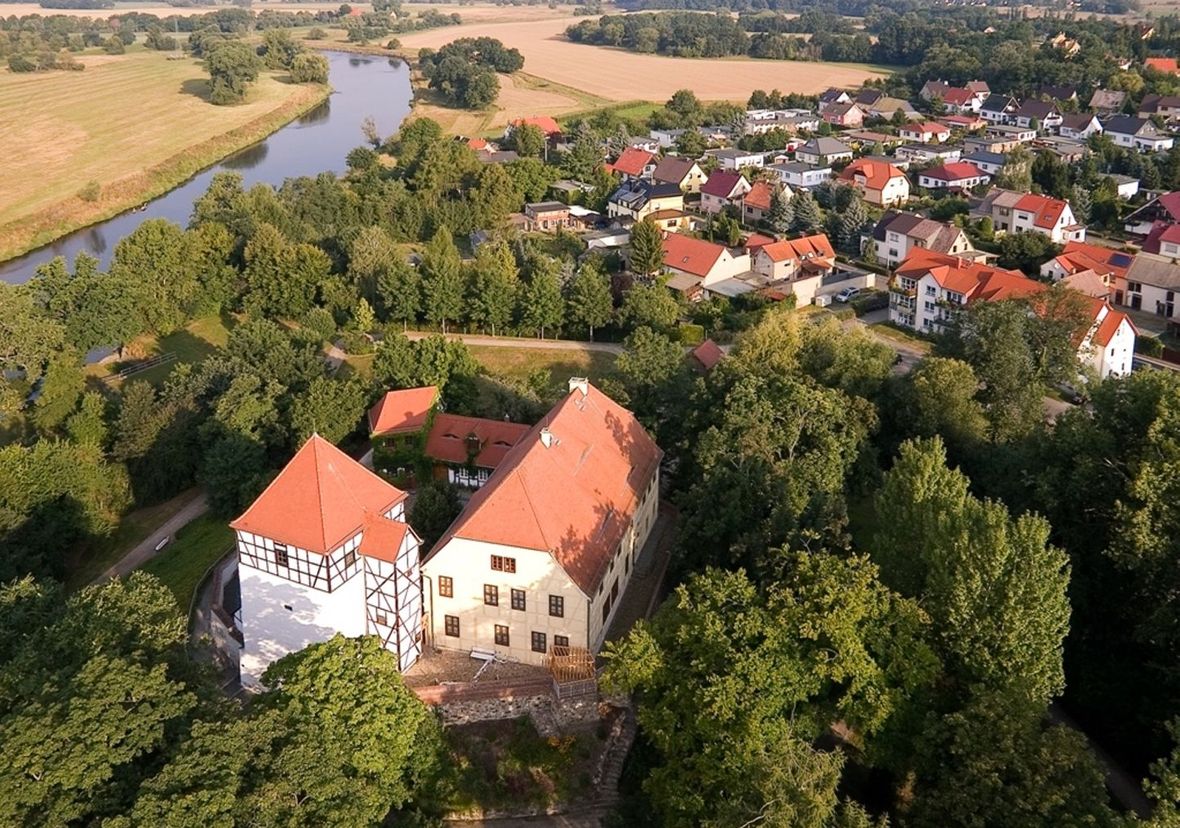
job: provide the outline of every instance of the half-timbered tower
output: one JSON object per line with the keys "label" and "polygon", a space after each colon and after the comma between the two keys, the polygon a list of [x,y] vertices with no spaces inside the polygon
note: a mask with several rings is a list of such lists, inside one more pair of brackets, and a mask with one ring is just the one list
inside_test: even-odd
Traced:
{"label": "half-timbered tower", "polygon": [[278,658],[340,633],[346,636],[377,635],[398,658],[403,671],[413,664],[422,652],[422,601],[418,538],[405,522],[405,493],[378,477],[319,436],[312,436],[253,504],[231,524],[237,539],[244,647],[240,658],[242,686],[257,688],[265,669]]}

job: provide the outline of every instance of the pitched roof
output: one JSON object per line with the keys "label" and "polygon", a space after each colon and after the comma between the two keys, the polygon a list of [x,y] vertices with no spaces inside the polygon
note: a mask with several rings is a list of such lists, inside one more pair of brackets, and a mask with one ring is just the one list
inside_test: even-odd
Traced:
{"label": "pitched roof", "polygon": [[702,367],[706,371],[711,370],[724,357],[724,353],[718,345],[711,339],[707,339],[691,351],[691,355]]}
{"label": "pitched roof", "polygon": [[520,548],[547,551],[587,596],[593,596],[660,462],[662,452],[632,414],[588,383],[585,393],[576,388],[562,400],[512,448],[485,485],[475,493],[464,510],[437,543],[427,560],[455,537]]}
{"label": "pitched roof", "polygon": [[921,175],[944,181],[954,181],[986,175],[978,167],[971,163],[960,161],[932,167],[922,171]]}
{"label": "pitched roof", "polygon": [[1127,314],[1110,308],[1107,312],[1092,335],[1092,341],[1102,347],[1108,345],[1120,326],[1125,322],[1131,325],[1134,331],[1134,326]]}
{"label": "pitched roof", "polygon": [[1096,117],[1093,113],[1087,112],[1081,113],[1067,113],[1062,116],[1061,128],[1079,131],[1086,129],[1092,124]]}
{"label": "pitched roof", "polygon": [[1151,230],[1142,244],[1142,251],[1159,254],[1162,243],[1180,244],[1180,225],[1171,224],[1161,221],[1153,222]]}
{"label": "pitched roof", "polygon": [[382,436],[419,431],[425,424],[431,411],[438,399],[439,393],[436,385],[416,388],[388,391],[368,412],[368,421],[371,436]]}
{"label": "pitched roof", "polygon": [[376,515],[370,515],[364,525],[359,550],[363,556],[379,559],[391,563],[396,563],[398,555],[406,535],[411,531],[405,522],[392,520]]}
{"label": "pitched roof", "polygon": [[608,169],[627,175],[638,176],[642,174],[645,168],[655,157],[652,153],[635,147],[627,147],[613,163],[607,165]]}
{"label": "pitched roof", "polygon": [[1162,57],[1149,57],[1144,59],[1144,65],[1157,71],[1175,74],[1180,74],[1180,69],[1176,58]]}
{"label": "pitched roof", "polygon": [[925,122],[912,124],[902,127],[900,131],[915,132],[921,134],[937,134],[950,131],[943,125],[936,122]]}
{"label": "pitched roof", "polygon": [[1125,277],[1134,257],[1130,254],[1115,249],[1078,241],[1071,241],[1066,243],[1062,251],[1054,260],[1069,274],[1089,269],[1102,274],[1112,274],[1118,277]]}
{"label": "pitched roof", "polygon": [[897,275],[917,279],[929,273],[942,288],[964,295],[968,302],[975,300],[994,301],[1025,296],[1044,290],[1046,286],[1042,283],[1032,280],[1017,272],[988,266],[977,262],[921,248],[914,248],[896,270]]}
{"label": "pitched roof", "polygon": [[560,133],[561,129],[555,119],[549,116],[531,116],[529,117],[519,118],[512,121],[514,127],[525,125],[535,126],[542,130],[547,136],[550,135]]}
{"label": "pitched roof", "polygon": [[664,263],[665,267],[703,277],[708,275],[727,249],[722,245],[676,233],[665,233],[663,241]]}
{"label": "pitched roof", "polygon": [[1149,136],[1157,135],[1158,131],[1149,119],[1126,115],[1120,115],[1109,118],[1102,124],[1105,131],[1121,134],[1132,135],[1139,135],[1141,132]]}
{"label": "pitched roof", "polygon": [[1015,99],[1009,96],[994,93],[988,95],[981,105],[981,110],[996,112],[1002,112],[1010,107],[1014,107],[1016,103]]}
{"label": "pitched roof", "polygon": [[696,162],[691,159],[675,156],[665,156],[658,161],[652,176],[653,180],[657,182],[680,184],[689,173]]}
{"label": "pitched roof", "polygon": [[862,158],[852,162],[840,172],[838,179],[846,181],[854,181],[858,175],[864,178],[866,188],[874,190],[883,190],[893,178],[905,178],[905,174],[895,166],[889,163]]}
{"label": "pitched roof", "polygon": [[1149,253],[1140,253],[1134,259],[1127,272],[1127,281],[1133,281],[1153,286],[1172,290],[1180,288],[1180,266],[1176,265],[1171,258]]}
{"label": "pitched roof", "polygon": [[796,154],[801,153],[824,156],[839,154],[851,153],[852,149],[845,143],[835,138],[823,136],[810,139],[796,150]]}
{"label": "pitched roof", "polygon": [[1087,269],[1067,275],[1059,283],[1086,295],[1097,298],[1107,298],[1113,291],[1108,279],[1091,269]]}
{"label": "pitched roof", "polygon": [[244,513],[230,524],[232,528],[248,532],[319,554],[327,554],[361,529],[370,517],[381,515],[406,497],[405,493],[380,478],[318,435],[313,435]]}
{"label": "pitched roof", "polygon": [[1094,91],[1089,103],[1089,106],[1094,109],[1116,109],[1121,108],[1126,98],[1126,92],[1121,90],[1113,90],[1099,89]]}
{"label": "pitched roof", "polygon": [[737,187],[739,183],[744,177],[740,172],[731,171],[715,170],[701,187],[701,193],[721,198],[729,198]]}
{"label": "pitched roof", "polygon": [[1045,229],[1050,229],[1056,226],[1069,204],[1065,201],[1042,195],[1029,193],[1023,195],[1015,205],[1015,209],[1033,213],[1033,225]]}
{"label": "pitched roof", "polygon": [[755,209],[765,210],[769,210],[774,191],[769,183],[760,180],[753,183],[749,192],[744,195],[743,200],[744,204]]}
{"label": "pitched roof", "polygon": [[1042,120],[1052,114],[1060,114],[1057,105],[1052,102],[1043,101],[1035,99],[1031,99],[1025,101],[1016,111],[1016,115]]}
{"label": "pitched roof", "polygon": [[782,240],[759,248],[760,252],[775,262],[790,261],[809,261],[830,262],[835,259],[835,254],[829,239],[825,234],[817,234],[790,240]]}
{"label": "pitched roof", "polygon": [[476,467],[491,469],[496,468],[510,449],[529,431],[529,425],[446,413],[439,413],[434,419],[427,437],[425,449],[426,456],[446,463],[465,464],[469,462]]}
{"label": "pitched roof", "polygon": [[959,87],[947,87],[941,96],[944,103],[957,106],[966,106],[974,99],[975,93],[968,89]]}

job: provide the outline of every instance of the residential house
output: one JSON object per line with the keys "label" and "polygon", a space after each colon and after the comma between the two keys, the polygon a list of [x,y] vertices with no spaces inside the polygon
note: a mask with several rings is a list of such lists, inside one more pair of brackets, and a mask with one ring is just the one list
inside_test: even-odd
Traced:
{"label": "residential house", "polygon": [[721,212],[727,205],[739,206],[741,198],[750,190],[751,186],[748,180],[739,172],[715,170],[701,187],[701,208],[702,212],[714,214]]}
{"label": "residential house", "polygon": [[832,168],[829,164],[816,165],[799,162],[792,162],[781,164],[775,164],[766,169],[777,174],[784,184],[801,189],[811,189],[832,178]]}
{"label": "residential house", "polygon": [[1180,223],[1180,191],[1173,191],[1153,198],[1144,205],[1128,215],[1125,219],[1125,232],[1143,236],[1148,235],[1157,223],[1174,224]]}
{"label": "residential house", "polygon": [[701,186],[707,177],[695,160],[678,156],[665,156],[659,160],[651,175],[652,181],[657,184],[674,184],[687,194],[699,194]]}
{"label": "residential house", "polygon": [[1180,118],[1180,95],[1167,95],[1149,94],[1144,96],[1139,106],[1137,114],[1141,118],[1150,118],[1154,116],[1159,116],[1170,122]]}
{"label": "residential house", "polygon": [[714,149],[706,150],[705,156],[716,158],[721,170],[737,171],[747,167],[762,168],[765,163],[765,153],[746,151],[734,148],[726,148],[724,149]]}
{"label": "residential house", "polygon": [[853,102],[863,107],[867,107],[875,105],[884,97],[884,93],[880,90],[875,88],[863,88],[853,97]]}
{"label": "residential house", "polygon": [[876,206],[885,207],[903,204],[909,199],[910,185],[905,173],[892,164],[862,158],[852,162],[839,173],[838,178],[856,187],[862,194],[866,202]]}
{"label": "residential house", "polygon": [[1157,254],[1174,259],[1180,259],[1180,225],[1170,224],[1159,222],[1152,229],[1144,240],[1142,246],[1144,252]]}
{"label": "residential house", "polygon": [[658,154],[661,148],[659,141],[650,137],[633,137],[628,140],[628,147],[642,150],[654,154]]}
{"label": "residential house", "polygon": [[1140,152],[1153,152],[1171,149],[1173,145],[1173,138],[1161,132],[1149,119],[1131,116],[1113,116],[1103,123],[1104,132],[1114,141],[1116,146],[1132,148]]}
{"label": "residential house", "polygon": [[994,140],[998,140],[1006,143],[1009,150],[1020,144],[1031,142],[1037,138],[1038,131],[1030,126],[1020,126],[1013,124],[994,124],[986,127],[985,136]]}
{"label": "residential house", "polygon": [[659,210],[648,214],[644,220],[653,222],[659,229],[672,232],[693,232],[703,223],[697,215],[680,210],[668,209],[670,210]]}
{"label": "residential house", "polygon": [[1101,133],[1103,129],[1097,115],[1087,112],[1085,113],[1069,113],[1062,115],[1060,124],[1058,128],[1059,135],[1065,138],[1081,141],[1088,139],[1091,135]]}
{"label": "residential house", "polygon": [[435,648],[461,652],[484,651],[522,663],[540,666],[554,653],[599,651],[636,568],[635,563],[657,520],[661,451],[632,415],[584,379],[574,378],[568,394],[508,453],[486,485],[479,489],[422,562],[423,583],[429,591],[428,644]]}
{"label": "residential house", "polygon": [[684,196],[679,186],[672,184],[658,184],[646,181],[633,179],[623,183],[609,198],[607,208],[607,216],[614,218],[631,218],[637,221],[641,220],[649,214],[662,210],[684,210]]}
{"label": "residential house", "polygon": [[1059,32],[1056,36],[1047,40],[1048,45],[1063,53],[1066,58],[1071,58],[1077,55],[1080,51],[1081,45],[1076,39],[1066,36],[1063,32]]}
{"label": "residential house", "polygon": [[1023,102],[1016,110],[1009,114],[1007,124],[1037,131],[1053,132],[1061,125],[1063,116],[1056,103],[1034,99],[1030,99]]}
{"label": "residential house", "polygon": [[1048,237],[1055,243],[1062,244],[1069,241],[1084,241],[1086,229],[1084,225],[1078,224],[1068,202],[1037,194],[1015,192],[996,188],[988,193],[981,204],[974,212],[978,215],[991,217],[995,232],[1035,232]]}
{"label": "residential house", "polygon": [[852,98],[847,91],[833,88],[830,88],[819,95],[817,107],[821,114],[830,106],[852,103]]}
{"label": "residential house", "polygon": [[434,478],[465,488],[476,489],[486,484],[513,446],[520,442],[529,431],[529,426],[500,420],[464,416],[440,411],[434,417],[425,439],[424,456],[432,463]]}
{"label": "residential house", "polygon": [[1113,308],[1107,300],[1086,296],[1086,307],[1092,321],[1077,346],[1078,360],[1101,380],[1113,376],[1127,376],[1132,372],[1134,350],[1137,330],[1127,314]]}
{"label": "residential house", "polygon": [[956,189],[963,190],[990,183],[991,176],[969,162],[960,161],[933,167],[919,171],[918,178],[919,186],[929,189]]}
{"label": "residential house", "polygon": [[983,101],[987,97],[986,84],[983,91],[966,87],[954,87],[941,81],[927,81],[918,95],[924,100],[931,101],[936,98],[940,100],[947,111],[966,115],[978,113]]}
{"label": "residential house", "polygon": [[867,114],[872,117],[891,120],[899,110],[905,120],[917,120],[922,117],[913,104],[906,100],[893,97],[882,97],[868,107]]}
{"label": "residential house", "polygon": [[1037,138],[1029,145],[1037,151],[1046,150],[1052,153],[1065,164],[1073,164],[1079,162],[1089,154],[1090,150],[1086,143],[1073,139],[1057,136],[1044,135]]}
{"label": "residential house", "polygon": [[985,120],[993,124],[1005,124],[1009,122],[1009,117],[1019,106],[1015,98],[1007,95],[991,94],[983,102],[979,110],[979,115]]}
{"label": "residential house", "polygon": [[924,144],[933,142],[942,143],[950,138],[950,129],[942,124],[926,121],[928,122],[913,123],[903,126],[899,130],[899,137],[905,140]]}
{"label": "residential house", "polygon": [[1162,73],[1175,75],[1180,74],[1180,69],[1176,58],[1172,57],[1149,57],[1144,59],[1144,63],[1145,67]]}
{"label": "residential house", "polygon": [[665,150],[670,149],[676,146],[680,138],[684,133],[684,129],[662,128],[649,130],[649,137],[658,143],[659,148]]}
{"label": "residential house", "polygon": [[725,354],[717,344],[711,339],[706,339],[689,353],[689,358],[696,369],[702,373],[706,373],[710,371],[724,358]]}
{"label": "residential house", "polygon": [[545,201],[547,202],[529,203],[524,205],[525,229],[529,232],[540,232],[555,233],[559,230],[575,227],[575,222],[571,215],[569,205],[559,201]]}
{"label": "residential house", "polygon": [[877,260],[891,268],[901,263],[914,248],[922,248],[943,254],[974,258],[975,249],[962,229],[952,224],[937,221],[910,213],[887,211],[874,227],[869,237],[873,244]]}
{"label": "residential house", "polygon": [[1035,98],[1047,99],[1062,104],[1078,101],[1078,87],[1071,85],[1038,84],[1034,91]]}
{"label": "residential house", "polygon": [[975,151],[962,157],[962,161],[970,163],[978,168],[985,173],[994,176],[1002,170],[1006,163],[1006,156],[1002,153],[982,151]]}
{"label": "residential house", "polygon": [[1039,270],[1042,276],[1053,281],[1059,281],[1084,272],[1094,273],[1104,281],[1117,304],[1122,304],[1126,288],[1126,274],[1134,259],[1133,255],[1119,250],[1085,242],[1071,241],[1066,244],[1061,253],[1044,263]]}
{"label": "residential house", "polygon": [[791,240],[783,240],[759,247],[752,255],[752,270],[765,278],[779,291],[796,297],[796,306],[811,304],[825,276],[833,274],[836,264],[835,253],[827,236],[822,233]]}
{"label": "residential house", "polygon": [[1089,108],[1101,115],[1106,115],[1122,111],[1126,99],[1126,92],[1121,90],[1096,89],[1093,94],[1088,104]]}
{"label": "residential house", "polygon": [[1139,179],[1129,176],[1116,174],[1109,174],[1102,177],[1112,182],[1115,186],[1117,196],[1122,199],[1128,200],[1135,197],[1138,193],[1140,189],[1140,183]]}
{"label": "residential house", "polygon": [[785,109],[779,110],[757,109],[747,110],[743,131],[745,135],[756,135],[763,134],[776,130],[781,130],[792,134],[801,130],[817,130],[822,119],[816,114],[806,109]]}
{"label": "residential house", "polygon": [[1127,271],[1126,278],[1127,289],[1122,303],[1132,309],[1154,314],[1174,323],[1180,321],[1176,311],[1180,306],[1176,298],[1180,293],[1180,267],[1173,258],[1151,253],[1139,253],[1134,259]]}
{"label": "residential house", "polygon": [[964,115],[944,115],[939,117],[938,121],[951,130],[961,130],[965,132],[974,132],[982,129],[986,127],[988,122],[974,114]]}
{"label": "residential house", "polygon": [[476,152],[477,160],[485,164],[495,164],[499,165],[512,163],[521,159],[516,151],[512,150],[494,150],[489,147]]}
{"label": "residential house", "polygon": [[945,162],[958,160],[963,152],[961,147],[942,144],[905,144],[895,149],[895,157],[899,160],[920,164],[935,162]]}
{"label": "residential house", "polygon": [[535,126],[550,140],[560,136],[562,132],[560,125],[551,116],[532,116],[512,120],[505,128],[504,136],[505,140],[510,137],[514,129],[523,125]]}
{"label": "residential house", "polygon": [[620,175],[625,179],[650,178],[657,165],[659,158],[649,151],[633,147],[627,147],[615,161],[605,165],[607,170]]}
{"label": "residential house", "polygon": [[869,130],[852,130],[841,134],[841,140],[861,149],[880,143],[884,149],[901,143],[901,139],[895,135]]}
{"label": "residential house", "polygon": [[816,137],[810,139],[796,150],[795,156],[797,161],[814,165],[828,165],[852,159],[853,155],[853,149],[842,141],[831,137]]}
{"label": "residential house", "polygon": [[701,290],[751,270],[749,253],[738,254],[723,245],[676,233],[665,233],[663,241],[663,268],[672,275],[666,286],[691,298],[699,298]]}
{"label": "residential house", "polygon": [[405,521],[406,494],[364,467],[323,438],[313,435],[242,515],[229,525],[235,531],[242,648],[238,657],[241,685],[250,691],[262,690],[261,677],[272,662],[314,643],[326,641],[338,634],[350,637],[373,635],[394,655],[401,670],[409,669],[421,655],[423,606],[419,562],[419,539]]}
{"label": "residential house", "polygon": [[856,102],[844,103],[830,105],[823,110],[821,116],[823,121],[836,126],[850,128],[856,128],[863,125],[866,113]]}
{"label": "residential house", "polygon": [[753,182],[750,189],[741,199],[742,213],[742,220],[749,225],[755,225],[767,218],[770,212],[771,205],[776,189],[788,200],[791,196],[790,191],[780,186],[771,184],[763,180]]}

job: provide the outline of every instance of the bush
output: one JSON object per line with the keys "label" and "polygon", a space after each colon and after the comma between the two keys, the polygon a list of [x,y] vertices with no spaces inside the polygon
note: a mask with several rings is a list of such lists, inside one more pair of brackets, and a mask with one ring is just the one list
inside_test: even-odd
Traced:
{"label": "bush", "polygon": [[856,314],[855,310],[852,307],[844,306],[845,307],[833,308],[828,309],[837,320],[844,321],[855,318]]}
{"label": "bush", "polygon": [[693,346],[701,344],[705,338],[705,331],[702,325],[690,323],[681,323],[678,328],[679,341],[683,344]]}
{"label": "bush", "polygon": [[92,180],[86,184],[78,194],[81,199],[86,202],[91,203],[98,201],[101,195],[101,185],[96,181]]}
{"label": "bush", "polygon": [[348,331],[341,338],[340,345],[345,352],[351,355],[365,355],[373,353],[375,350],[374,342],[365,334],[358,331]]}
{"label": "bush", "polygon": [[870,312],[883,309],[888,307],[888,296],[887,292],[878,291],[867,294],[864,294],[852,300],[850,304],[857,316]]}
{"label": "bush", "polygon": [[317,341],[322,343],[331,339],[337,330],[337,326],[335,320],[330,312],[323,308],[314,308],[303,317],[302,326],[308,333],[309,337],[315,337]]}
{"label": "bush", "polygon": [[11,55],[8,60],[9,69],[14,72],[25,73],[36,71],[37,67],[36,63],[22,55]]}
{"label": "bush", "polygon": [[1133,351],[1150,357],[1159,358],[1163,356],[1164,347],[1162,341],[1156,337],[1144,335],[1136,338]]}
{"label": "bush", "polygon": [[327,38],[327,33],[324,29],[317,27],[313,27],[308,33],[306,37],[307,40],[323,40]]}

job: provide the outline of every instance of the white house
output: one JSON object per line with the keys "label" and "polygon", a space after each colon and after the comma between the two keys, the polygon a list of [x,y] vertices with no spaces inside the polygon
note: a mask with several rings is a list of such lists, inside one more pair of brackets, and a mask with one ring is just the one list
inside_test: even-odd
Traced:
{"label": "white house", "polygon": [[885,213],[873,228],[870,238],[874,246],[877,260],[892,268],[907,258],[912,250],[920,248],[943,254],[973,258],[974,248],[962,228],[909,213],[889,211]]}
{"label": "white house", "polygon": [[1114,309],[1105,299],[1086,297],[1088,309],[1093,315],[1091,325],[1084,335],[1078,349],[1079,361],[1101,379],[1113,376],[1128,376],[1131,372],[1137,331],[1127,314]]}
{"label": "white house", "polygon": [[1006,156],[1001,153],[978,150],[962,157],[962,161],[969,163],[986,173],[993,176],[999,173],[1007,162]]}
{"label": "white house", "polygon": [[918,172],[919,186],[929,189],[969,189],[990,182],[991,176],[969,162],[956,162],[929,168]]}
{"label": "white house", "polygon": [[720,212],[727,206],[739,207],[741,198],[752,189],[749,181],[739,172],[731,171],[715,170],[700,188],[702,212],[715,214]]}
{"label": "white house", "polygon": [[796,161],[814,165],[829,165],[844,160],[851,160],[853,156],[852,148],[839,139],[828,137],[817,137],[809,140],[804,144],[796,149]]}
{"label": "white house", "polygon": [[737,171],[747,167],[761,168],[765,162],[765,154],[732,148],[706,150],[705,156],[716,158],[721,169],[732,171]]}
{"label": "white house", "polygon": [[419,566],[419,540],[404,518],[406,494],[373,474],[320,436],[312,436],[253,504],[231,524],[236,536],[243,645],[240,660],[241,683],[249,690],[261,689],[261,677],[271,662],[314,643],[326,641],[338,633],[346,636],[377,635],[385,647],[396,655],[401,669],[408,669],[422,653],[422,597]]}
{"label": "white house", "polygon": [[945,125],[933,122],[923,122],[905,125],[901,127],[898,134],[903,140],[921,143],[942,143],[949,139],[951,132]]}
{"label": "white house", "polygon": [[1139,253],[1130,265],[1126,274],[1127,289],[1123,304],[1132,309],[1154,314],[1172,322],[1180,321],[1177,311],[1180,305],[1175,299],[1180,292],[1180,266],[1172,259],[1158,254]]}
{"label": "white house", "polygon": [[775,172],[784,184],[803,189],[811,189],[828,180],[832,177],[832,169],[830,165],[814,165],[801,162],[791,162],[772,165],[766,169]]}
{"label": "white house", "polygon": [[795,297],[797,307],[810,304],[822,283],[823,277],[832,273],[836,263],[835,253],[828,238],[824,233],[791,240],[783,240],[758,247],[752,255],[752,268],[754,272],[764,277],[777,288]]}
{"label": "white house", "polygon": [[571,379],[569,393],[514,447],[485,486],[478,491],[422,562],[427,598],[427,630],[432,647],[465,652],[489,651],[521,663],[543,665],[548,655],[568,648],[598,652],[658,516],[660,450],[633,415],[583,379]]}
{"label": "white house", "polygon": [[904,204],[908,200],[910,193],[909,180],[903,172],[891,163],[865,158],[861,158],[851,163],[840,172],[839,179],[847,182],[861,192],[866,202],[873,205],[885,207]]}
{"label": "white house", "polygon": [[1116,146],[1131,148],[1141,152],[1157,152],[1171,149],[1174,142],[1172,137],[1161,132],[1149,119],[1131,116],[1113,116],[1103,123],[1104,132],[1114,141]]}
{"label": "white house", "polygon": [[1087,112],[1083,113],[1072,113],[1064,114],[1057,131],[1062,137],[1083,142],[1092,135],[1101,133],[1103,129],[1098,117],[1092,113]]}
{"label": "white house", "polygon": [[959,160],[963,151],[961,147],[936,144],[904,144],[895,150],[896,159],[914,163],[943,162]]}
{"label": "white house", "polygon": [[1070,241],[1085,241],[1086,226],[1077,223],[1069,203],[1065,201],[1038,194],[1020,193],[999,189],[992,189],[975,212],[980,215],[991,216],[995,232],[1035,232],[1047,236],[1054,242],[1060,244]]}

